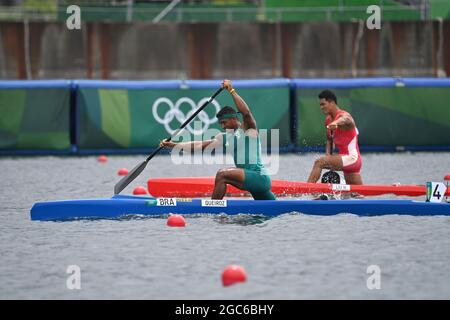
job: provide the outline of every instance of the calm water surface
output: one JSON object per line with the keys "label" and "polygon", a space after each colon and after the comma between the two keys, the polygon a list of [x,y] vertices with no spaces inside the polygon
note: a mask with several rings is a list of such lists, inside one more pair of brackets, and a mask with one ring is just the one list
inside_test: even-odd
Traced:
{"label": "calm water surface", "polygon": [[[111,156],[106,164],[97,163],[96,157],[36,157],[0,158],[0,175],[2,183],[0,194],[0,299],[450,299],[450,217],[417,217],[403,216],[359,217],[352,215],[325,217],[289,214],[253,224],[245,217],[224,219],[208,216],[187,218],[187,227],[182,229],[167,228],[165,219],[154,218],[113,221],[108,220],[61,222],[30,221],[29,210],[36,201],[112,196],[114,184],[118,181],[117,170],[122,167],[132,168],[146,157],[142,156]],[[400,154],[364,154],[363,176],[365,183],[385,183],[422,184],[426,181],[439,181],[450,172],[450,153],[404,153]],[[169,156],[157,155],[144,171],[123,193],[130,194],[135,186],[144,185],[149,177],[200,176],[214,175],[220,165],[172,165]],[[306,181],[316,154],[296,155],[281,155],[279,172],[272,178]],[[247,269],[248,279],[246,283],[224,288],[219,279],[224,268],[233,262]],[[81,290],[69,290],[66,286],[68,265],[78,265],[81,270]],[[366,285],[369,265],[378,265],[381,271],[381,290],[369,290]]]}

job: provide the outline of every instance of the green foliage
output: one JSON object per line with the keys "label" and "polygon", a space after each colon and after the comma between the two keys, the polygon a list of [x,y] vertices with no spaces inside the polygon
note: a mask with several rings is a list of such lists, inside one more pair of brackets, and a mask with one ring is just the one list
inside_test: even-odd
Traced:
{"label": "green foliage", "polygon": [[52,0],[25,0],[23,4],[23,7],[28,10],[38,11],[50,13],[55,13],[57,8],[56,7],[56,1]]}

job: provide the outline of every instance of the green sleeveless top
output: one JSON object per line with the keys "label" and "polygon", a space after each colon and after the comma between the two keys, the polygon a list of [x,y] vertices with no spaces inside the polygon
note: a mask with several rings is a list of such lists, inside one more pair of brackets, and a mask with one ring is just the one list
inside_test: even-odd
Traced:
{"label": "green sleeveless top", "polygon": [[232,152],[234,161],[236,167],[248,170],[259,172],[263,174],[268,174],[263,164],[261,157],[261,145],[259,135],[256,137],[251,137],[245,134],[242,129],[234,130],[234,134],[227,131],[223,136],[223,146],[224,150],[228,153]]}

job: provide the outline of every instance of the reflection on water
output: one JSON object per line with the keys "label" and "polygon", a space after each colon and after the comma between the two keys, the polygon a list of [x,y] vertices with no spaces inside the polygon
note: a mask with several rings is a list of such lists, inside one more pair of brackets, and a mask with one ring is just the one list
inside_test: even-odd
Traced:
{"label": "reflection on water", "polygon": [[246,214],[230,215],[223,214],[219,215],[213,215],[213,220],[218,223],[221,224],[235,224],[244,226],[249,225],[257,225],[262,224],[267,221],[271,219],[272,218],[267,216],[261,215],[254,215]]}

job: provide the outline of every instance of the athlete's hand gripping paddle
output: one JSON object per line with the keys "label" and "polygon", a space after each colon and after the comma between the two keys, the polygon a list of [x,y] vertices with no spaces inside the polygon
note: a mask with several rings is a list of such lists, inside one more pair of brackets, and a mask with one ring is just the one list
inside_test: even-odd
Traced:
{"label": "athlete's hand gripping paddle", "polygon": [[[164,146],[160,146],[148,156],[146,160],[145,160],[139,164],[134,168],[115,185],[114,190],[114,194],[118,194],[130,184],[145,168],[147,164]],[[180,128],[175,131],[173,135],[166,139],[167,141],[171,141],[171,139],[179,134],[184,128],[186,126],[219,94],[219,93],[225,88],[221,87],[196,111],[182,124]]]}

